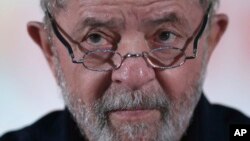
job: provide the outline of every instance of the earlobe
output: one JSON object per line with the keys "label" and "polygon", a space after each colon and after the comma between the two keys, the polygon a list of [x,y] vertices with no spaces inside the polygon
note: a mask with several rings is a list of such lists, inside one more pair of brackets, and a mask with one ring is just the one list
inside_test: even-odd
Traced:
{"label": "earlobe", "polygon": [[55,65],[53,59],[54,55],[52,50],[51,45],[48,39],[48,33],[44,28],[44,24],[39,22],[29,22],[27,26],[27,29],[30,36],[33,40],[41,49],[50,67],[54,74],[55,72]]}

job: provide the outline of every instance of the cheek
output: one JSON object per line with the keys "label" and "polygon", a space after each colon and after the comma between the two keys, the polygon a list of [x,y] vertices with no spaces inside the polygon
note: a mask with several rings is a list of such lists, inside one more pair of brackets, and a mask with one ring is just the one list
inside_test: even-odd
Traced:
{"label": "cheek", "polygon": [[66,78],[67,85],[71,95],[73,95],[79,99],[80,99],[86,104],[91,104],[101,97],[102,97],[103,94],[110,85],[111,82],[109,73],[96,72],[88,70],[86,70],[83,66],[78,64],[80,66],[74,69],[73,72],[74,73],[69,74]]}
{"label": "cheek", "polygon": [[78,72],[80,77],[77,77],[75,82],[74,82],[76,87],[75,88],[75,92],[85,103],[86,104],[91,104],[101,97],[103,96],[103,94],[111,84],[110,73],[106,72],[98,72],[87,70],[81,66],[82,67],[82,71],[80,72]]}
{"label": "cheek", "polygon": [[[177,68],[157,72],[157,78],[160,84],[165,90],[168,95],[169,93],[170,99],[171,97],[177,99],[182,98],[184,94],[189,94],[193,95],[195,91],[198,87],[202,86],[203,80],[203,75],[205,75],[205,71],[207,63],[207,51],[204,47],[206,46],[206,41],[204,37],[200,40],[197,57],[195,59],[187,60],[186,61],[183,65]],[[191,46],[190,45],[186,51],[187,56],[188,55],[192,55],[193,54],[193,50]]]}
{"label": "cheek", "polygon": [[188,94],[192,94],[191,91],[192,88],[196,88],[199,82],[201,75],[201,66],[202,66],[200,62],[196,60],[190,60],[192,61],[188,61],[183,65],[178,68],[162,71],[157,72],[156,77],[162,87],[165,91],[167,95],[169,95],[170,98],[175,99],[179,99],[184,96],[182,95]]}
{"label": "cheek", "polygon": [[103,92],[110,86],[111,80],[111,74],[107,72],[99,72],[87,70],[82,64],[75,64],[71,62],[71,58],[68,56],[67,52],[63,50],[64,51],[58,51],[60,58],[60,65],[62,66],[62,70],[64,75],[64,78],[66,82],[66,86],[69,93],[72,96],[76,99],[79,99],[86,104],[90,104],[94,102],[97,99],[102,96]]}

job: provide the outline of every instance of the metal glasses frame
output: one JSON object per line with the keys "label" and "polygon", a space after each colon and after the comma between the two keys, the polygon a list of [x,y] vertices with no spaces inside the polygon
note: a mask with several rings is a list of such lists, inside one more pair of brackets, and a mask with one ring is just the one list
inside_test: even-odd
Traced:
{"label": "metal glasses frame", "polygon": [[[184,64],[186,60],[193,59],[195,59],[197,56],[198,48],[198,44],[201,37],[206,27],[210,15],[210,11],[212,6],[212,4],[210,3],[202,20],[200,25],[199,25],[197,29],[191,37],[187,39],[187,40],[183,48],[168,47],[158,48],[151,50],[152,51],[158,50],[166,48],[172,49],[179,50],[185,55],[185,60],[184,58],[183,62],[176,66],[170,67],[172,66],[168,67],[157,66],[150,61],[147,56],[148,56],[148,53],[146,52],[138,53],[132,54],[134,53],[127,53],[126,55],[122,56],[119,54],[121,53],[111,50],[101,50],[105,52],[110,52],[118,54],[120,56],[121,56],[121,61],[120,65],[115,67],[115,68],[108,70],[103,70],[105,71],[109,71],[114,69],[118,69],[126,58],[129,58],[134,57],[132,58],[138,57],[142,57],[146,58],[148,63],[154,68],[163,69],[169,69],[179,67]],[[48,17],[51,24],[52,28],[53,31],[56,36],[65,47],[67,50],[71,58],[73,63],[79,64],[83,64],[84,67],[91,70],[96,71],[103,71],[101,70],[92,69],[85,65],[83,61],[84,56],[89,55],[87,54],[92,53],[95,51],[89,51],[85,52],[85,54],[82,59],[78,60],[75,60],[75,56],[71,46],[69,42],[62,36],[64,35],[70,41],[73,43],[79,45],[77,46],[81,46],[80,43],[79,43],[71,38],[58,24],[49,11],[47,7],[45,12]],[[192,40],[194,40],[193,45],[193,55],[191,56],[186,56],[185,51],[188,45]],[[194,35],[196,37],[193,39]],[[61,30],[62,34],[60,32]]]}

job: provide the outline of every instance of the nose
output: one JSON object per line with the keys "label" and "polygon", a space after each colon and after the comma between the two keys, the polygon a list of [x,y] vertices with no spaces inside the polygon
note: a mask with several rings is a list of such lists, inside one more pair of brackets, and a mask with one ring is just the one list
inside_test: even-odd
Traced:
{"label": "nose", "polygon": [[112,76],[112,82],[126,87],[132,90],[135,90],[140,89],[140,88],[154,80],[155,76],[155,72],[154,72],[153,68],[150,67],[142,57],[137,57],[133,58],[126,58],[119,69],[113,71]]}

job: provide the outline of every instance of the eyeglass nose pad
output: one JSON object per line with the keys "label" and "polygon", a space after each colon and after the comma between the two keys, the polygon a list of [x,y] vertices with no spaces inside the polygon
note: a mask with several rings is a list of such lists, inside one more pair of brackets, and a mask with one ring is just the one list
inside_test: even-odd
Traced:
{"label": "eyeglass nose pad", "polygon": [[128,58],[135,58],[142,57],[147,64],[148,67],[152,67],[148,59],[148,52],[144,51],[141,53],[128,53],[122,57],[122,61],[120,65],[117,69],[119,68],[124,61]]}
{"label": "eyeglass nose pad", "polygon": [[124,59],[129,58],[143,57],[142,56],[142,54],[140,53],[126,53],[128,54],[124,55]]}
{"label": "eyeglass nose pad", "polygon": [[149,58],[149,52],[143,51],[141,54],[148,67],[153,68],[154,68],[154,66],[151,62]]}

